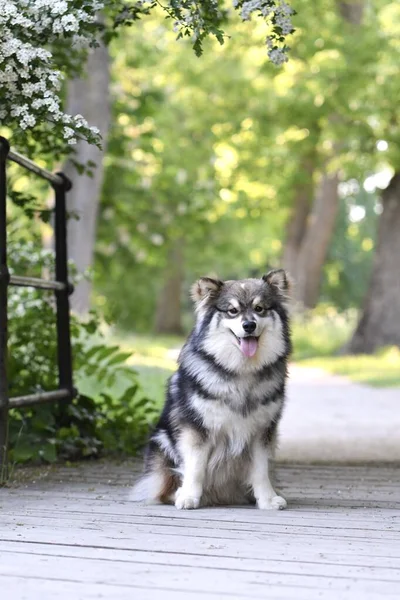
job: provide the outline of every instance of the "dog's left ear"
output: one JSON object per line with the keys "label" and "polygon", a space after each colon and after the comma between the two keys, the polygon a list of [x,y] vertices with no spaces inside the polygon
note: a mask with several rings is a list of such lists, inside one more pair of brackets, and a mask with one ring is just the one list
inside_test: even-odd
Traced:
{"label": "dog's left ear", "polygon": [[191,296],[195,303],[200,303],[216,297],[220,291],[224,284],[224,282],[220,280],[207,277],[202,277],[192,286],[191,291]]}
{"label": "dog's left ear", "polygon": [[281,269],[275,269],[262,276],[262,280],[272,287],[280,294],[286,297],[290,295],[292,285],[292,281],[289,275],[285,270]]}

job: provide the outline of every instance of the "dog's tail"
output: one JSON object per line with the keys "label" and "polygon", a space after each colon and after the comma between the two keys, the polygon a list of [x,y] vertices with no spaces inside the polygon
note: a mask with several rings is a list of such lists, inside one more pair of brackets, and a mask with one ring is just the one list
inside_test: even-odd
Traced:
{"label": "dog's tail", "polygon": [[129,499],[134,502],[157,503],[162,503],[169,504],[174,502],[174,495],[178,486],[178,479],[176,475],[168,469],[157,469],[145,473],[135,484],[129,495]]}
{"label": "dog's tail", "polygon": [[130,492],[129,497],[130,500],[136,502],[156,503],[160,501],[159,498],[162,487],[162,475],[156,471],[153,471],[143,474],[134,485]]}

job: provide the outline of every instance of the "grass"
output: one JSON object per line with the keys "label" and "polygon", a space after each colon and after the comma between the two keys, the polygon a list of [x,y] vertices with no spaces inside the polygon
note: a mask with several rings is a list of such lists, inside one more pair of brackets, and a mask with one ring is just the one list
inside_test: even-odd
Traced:
{"label": "grass", "polygon": [[338,315],[334,309],[328,308],[322,312],[316,311],[308,316],[296,319],[293,326],[293,338],[294,350],[293,359],[299,366],[318,368],[322,369],[330,373],[345,376],[356,382],[377,387],[383,387],[400,386],[400,349],[396,347],[383,348],[373,355],[363,355],[351,356],[338,354],[339,351],[349,339],[356,323],[356,315],[352,313]]}
{"label": "grass", "polygon": [[[298,366],[320,368],[330,373],[345,376],[356,382],[378,387],[400,386],[400,349],[396,347],[383,349],[374,355],[344,356],[337,353],[350,337],[356,322],[356,314],[339,315],[333,308],[316,309],[311,315],[296,318],[293,325],[293,337],[294,351],[292,359]],[[175,370],[177,357],[184,340],[178,337],[139,335],[118,335],[116,340],[124,350],[132,350],[133,354],[129,362],[138,372],[143,389],[146,395],[156,400],[160,407],[163,405],[166,381]]]}
{"label": "grass", "polygon": [[179,351],[184,341],[182,338],[171,336],[158,336],[133,335],[129,336],[119,337],[117,340],[123,350],[128,350],[133,352],[132,356],[127,362],[138,372],[140,381],[145,395],[155,400],[160,407],[163,405],[164,399],[165,388],[167,380],[176,368],[176,362]]}
{"label": "grass", "polygon": [[341,356],[331,357],[318,357],[302,361],[297,364],[309,367],[320,368],[334,374],[345,376],[356,382],[375,387],[387,387],[400,386],[400,350],[396,347],[390,347],[376,355]]}
{"label": "grass", "polygon": [[297,362],[317,357],[333,357],[347,341],[350,337],[356,322],[356,318],[355,314],[338,315],[334,309],[325,309],[324,311],[318,312],[317,310],[310,314],[295,317],[292,324],[293,352],[292,360]]}

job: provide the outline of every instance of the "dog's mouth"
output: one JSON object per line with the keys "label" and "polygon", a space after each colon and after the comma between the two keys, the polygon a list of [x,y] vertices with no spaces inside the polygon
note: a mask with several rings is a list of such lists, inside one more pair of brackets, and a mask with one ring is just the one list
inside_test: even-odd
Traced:
{"label": "dog's mouth", "polygon": [[257,353],[259,337],[253,336],[248,336],[240,338],[232,332],[232,333],[237,341],[240,349],[245,356],[251,358]]}

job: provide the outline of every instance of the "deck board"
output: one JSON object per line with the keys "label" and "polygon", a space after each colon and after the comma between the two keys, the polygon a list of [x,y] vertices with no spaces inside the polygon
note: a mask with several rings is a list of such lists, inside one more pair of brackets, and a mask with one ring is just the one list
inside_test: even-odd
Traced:
{"label": "deck board", "polygon": [[9,488],[0,490],[0,588],[7,591],[6,600],[47,600],[57,595],[60,600],[74,595],[75,600],[101,598],[147,600],[241,598],[267,598],[273,600],[374,600],[398,598],[400,593],[400,466],[338,466],[282,465],[277,468],[277,482],[289,503],[288,510],[279,512],[259,511],[252,507],[208,508],[195,511],[176,511],[174,507],[138,505],[129,501],[128,491],[139,469],[136,462],[115,463],[97,462],[70,468],[55,468],[23,478]]}

